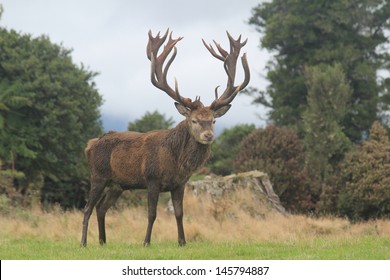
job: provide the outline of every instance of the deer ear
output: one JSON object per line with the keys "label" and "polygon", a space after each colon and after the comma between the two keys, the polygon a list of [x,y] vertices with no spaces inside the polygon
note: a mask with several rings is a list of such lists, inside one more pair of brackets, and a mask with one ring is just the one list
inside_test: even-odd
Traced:
{"label": "deer ear", "polygon": [[231,107],[231,105],[229,104],[227,105],[222,107],[214,111],[214,117],[217,118],[218,118],[224,115]]}
{"label": "deer ear", "polygon": [[191,110],[181,104],[177,102],[175,102],[175,105],[177,109],[180,114],[186,117],[189,117],[191,113]]}

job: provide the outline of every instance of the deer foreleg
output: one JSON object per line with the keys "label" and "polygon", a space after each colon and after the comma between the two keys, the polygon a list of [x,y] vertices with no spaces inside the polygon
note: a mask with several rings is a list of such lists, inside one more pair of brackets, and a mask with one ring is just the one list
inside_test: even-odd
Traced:
{"label": "deer foreleg", "polygon": [[183,225],[183,203],[184,191],[184,187],[184,186],[171,191],[172,202],[173,204],[176,219],[178,232],[178,245],[181,246],[185,246],[186,244],[185,235]]}

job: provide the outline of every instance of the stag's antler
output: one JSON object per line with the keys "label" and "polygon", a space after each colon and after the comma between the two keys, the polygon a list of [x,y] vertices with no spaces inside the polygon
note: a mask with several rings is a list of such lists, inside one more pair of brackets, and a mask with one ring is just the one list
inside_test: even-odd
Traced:
{"label": "stag's antler", "polygon": [[215,99],[210,106],[211,109],[216,110],[231,103],[238,93],[242,90],[248,85],[250,78],[250,73],[246,55],[245,52],[241,58],[241,59],[245,77],[243,82],[239,86],[234,86],[235,77],[236,73],[236,66],[238,57],[240,53],[241,48],[247,43],[247,40],[241,43],[241,34],[237,40],[234,40],[231,35],[227,32],[228,37],[230,42],[230,53],[223,49],[217,42],[213,41],[220,54],[215,51],[211,44],[209,45],[202,39],[203,43],[212,55],[218,59],[224,62],[224,68],[226,72],[228,77],[227,86],[223,94],[218,98],[218,91],[217,93],[218,86],[215,90],[216,99]]}
{"label": "stag's antler", "polygon": [[[179,93],[177,80],[175,78],[175,90],[171,88],[168,84],[167,79],[167,75],[169,68],[175,57],[177,53],[177,50],[175,46],[177,42],[181,40],[184,37],[179,37],[176,39],[172,39],[172,33],[173,32],[169,33],[169,28],[164,35],[160,38],[160,31],[154,38],[151,33],[153,32],[149,31],[149,40],[147,46],[147,56],[151,63],[151,80],[153,85],[167,93],[171,98],[190,109],[194,109],[203,105],[197,97],[194,102],[189,98],[183,98]],[[161,46],[166,40],[168,33],[169,38],[161,54],[158,56],[158,52]],[[166,59],[172,50],[173,48],[173,53],[163,70],[163,65]]]}

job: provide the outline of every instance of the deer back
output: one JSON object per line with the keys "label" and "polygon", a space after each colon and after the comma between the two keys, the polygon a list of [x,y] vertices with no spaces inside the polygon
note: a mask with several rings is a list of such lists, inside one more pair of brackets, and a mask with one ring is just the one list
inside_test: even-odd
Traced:
{"label": "deer back", "polygon": [[92,139],[86,149],[86,153],[89,163],[92,177],[105,178],[128,188],[145,188],[149,181],[155,181],[160,183],[162,189],[166,190],[184,184],[189,178],[194,171],[206,161],[210,154],[210,146],[201,144],[194,140],[188,130],[187,121],[182,121],[175,129],[155,131],[146,133],[128,132],[112,132],[105,134],[98,139]]}

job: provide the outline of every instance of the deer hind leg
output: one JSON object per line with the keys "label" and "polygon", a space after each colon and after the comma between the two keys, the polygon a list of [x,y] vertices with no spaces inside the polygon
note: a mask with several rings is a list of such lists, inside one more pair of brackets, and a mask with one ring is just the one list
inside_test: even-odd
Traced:
{"label": "deer hind leg", "polygon": [[172,191],[171,192],[172,203],[174,208],[174,211],[176,219],[178,232],[178,245],[181,246],[185,246],[186,244],[183,223],[183,203],[184,191],[184,187],[180,187]]}
{"label": "deer hind leg", "polygon": [[122,193],[123,191],[124,190],[117,186],[111,186],[113,187],[109,187],[102,197],[98,202],[96,206],[97,217],[99,233],[99,243],[102,245],[106,243],[105,221],[105,217],[108,210],[111,206],[115,204],[115,203]]}
{"label": "deer hind leg", "polygon": [[153,225],[157,215],[157,207],[159,195],[159,191],[158,188],[153,188],[148,190],[148,224],[145,238],[144,242],[144,246],[149,246],[150,244],[151,236]]}
{"label": "deer hind leg", "polygon": [[84,209],[83,227],[82,232],[81,245],[85,247],[87,244],[87,239],[88,225],[90,217],[92,213],[93,209],[98,201],[100,199],[106,184],[106,180],[91,180],[91,188],[88,201]]}

